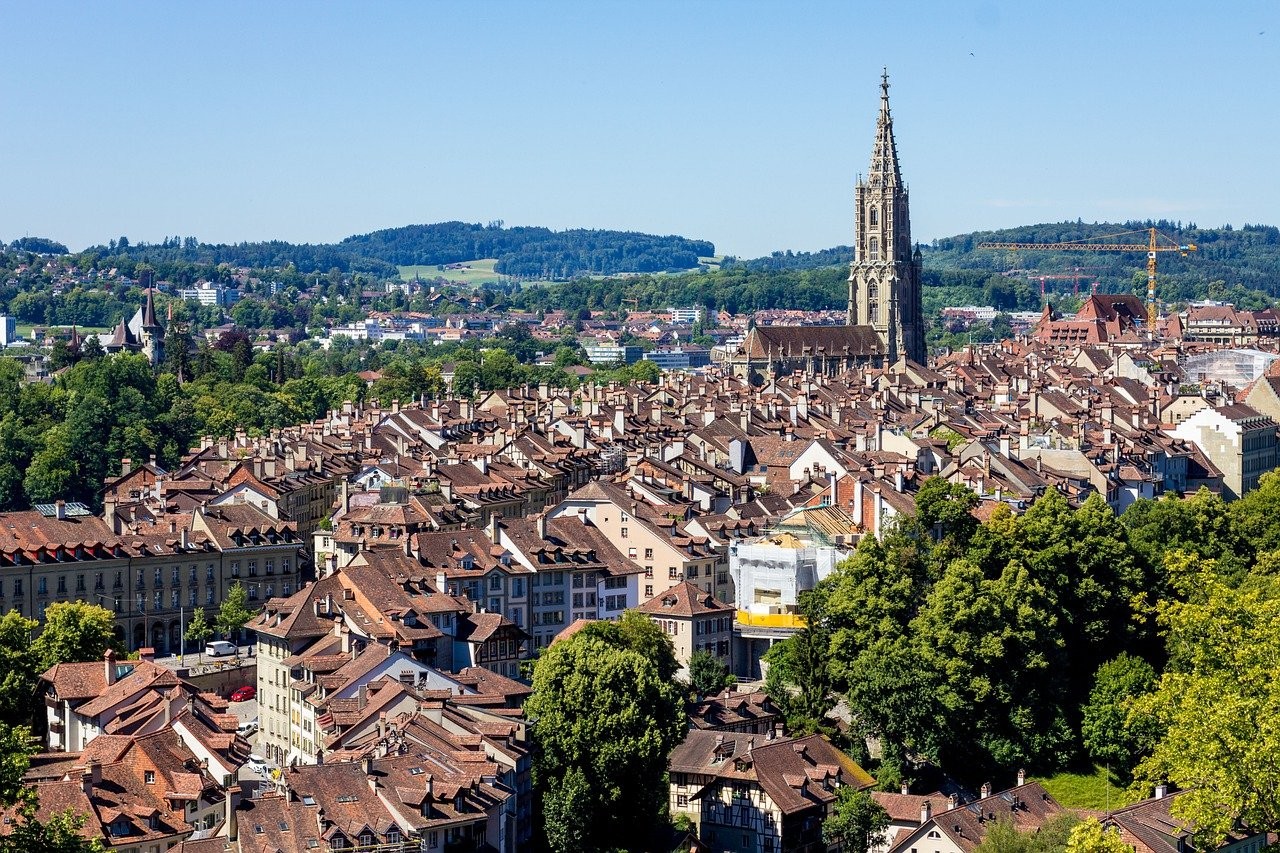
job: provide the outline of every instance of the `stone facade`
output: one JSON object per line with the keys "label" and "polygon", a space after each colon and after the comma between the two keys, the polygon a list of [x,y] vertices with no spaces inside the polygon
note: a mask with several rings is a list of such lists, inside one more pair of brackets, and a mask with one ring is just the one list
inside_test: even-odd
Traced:
{"label": "stone facade", "polygon": [[867,177],[858,181],[855,191],[855,257],[851,264],[849,282],[848,324],[871,327],[881,339],[890,364],[903,357],[922,364],[926,363],[921,284],[921,254],[911,244],[908,193],[900,172],[888,99],[889,85],[887,71],[881,82],[881,101],[875,142]]}

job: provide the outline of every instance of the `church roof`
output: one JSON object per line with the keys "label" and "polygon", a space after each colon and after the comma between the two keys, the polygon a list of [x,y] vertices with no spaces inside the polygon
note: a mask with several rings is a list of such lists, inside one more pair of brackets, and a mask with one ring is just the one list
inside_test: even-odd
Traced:
{"label": "church roof", "polygon": [[148,288],[146,292],[146,299],[143,310],[142,325],[144,329],[156,329],[161,328],[156,316],[154,301],[154,292],[153,288]]}
{"label": "church roof", "polygon": [[796,358],[814,356],[839,357],[865,355],[883,355],[885,348],[879,335],[871,326],[756,326],[748,335],[743,347],[749,358]]}

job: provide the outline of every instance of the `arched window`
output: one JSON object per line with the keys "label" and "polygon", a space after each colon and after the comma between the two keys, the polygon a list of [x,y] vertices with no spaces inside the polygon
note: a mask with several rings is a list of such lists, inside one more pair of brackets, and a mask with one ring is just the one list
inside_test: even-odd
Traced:
{"label": "arched window", "polygon": [[875,237],[870,237],[868,240],[868,260],[873,261],[879,261],[879,240]]}
{"label": "arched window", "polygon": [[873,282],[868,284],[868,299],[875,300],[878,298],[878,285]]}
{"label": "arched window", "polygon": [[871,205],[868,209],[868,223],[869,227],[878,227],[879,223],[879,210],[877,205]]}
{"label": "arched window", "polygon": [[868,318],[870,323],[874,323],[878,322],[878,303],[874,300],[869,302],[868,307]]}

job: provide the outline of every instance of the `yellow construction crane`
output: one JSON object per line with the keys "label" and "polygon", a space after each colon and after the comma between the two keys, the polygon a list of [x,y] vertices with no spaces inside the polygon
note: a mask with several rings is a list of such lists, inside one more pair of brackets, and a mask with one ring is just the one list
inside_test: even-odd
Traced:
{"label": "yellow construction crane", "polygon": [[[992,249],[1064,251],[1096,251],[1147,252],[1147,312],[1148,334],[1154,339],[1157,319],[1156,284],[1156,253],[1176,251],[1183,257],[1197,250],[1196,244],[1180,244],[1153,228],[1102,236],[1088,240],[1047,243],[985,242],[978,245],[978,249]],[[1113,243],[1091,242],[1095,240],[1107,240],[1143,233],[1148,235],[1148,243]]]}

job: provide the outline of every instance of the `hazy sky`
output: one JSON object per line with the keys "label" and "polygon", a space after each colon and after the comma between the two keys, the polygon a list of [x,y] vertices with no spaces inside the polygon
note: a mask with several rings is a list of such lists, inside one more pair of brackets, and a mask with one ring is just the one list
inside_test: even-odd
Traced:
{"label": "hazy sky", "polygon": [[53,237],[76,249],[124,235],[137,243],[179,234],[213,242],[268,239],[320,242],[386,227],[446,220],[641,230],[710,239],[719,251],[750,258],[777,249],[811,250],[849,242],[854,176],[868,168],[882,66],[888,65],[900,161],[911,190],[914,238],[923,241],[977,229],[1059,220],[1181,219],[1205,226],[1280,221],[1280,2],[813,2],[391,2],[0,2],[0,241],[28,235]]}

